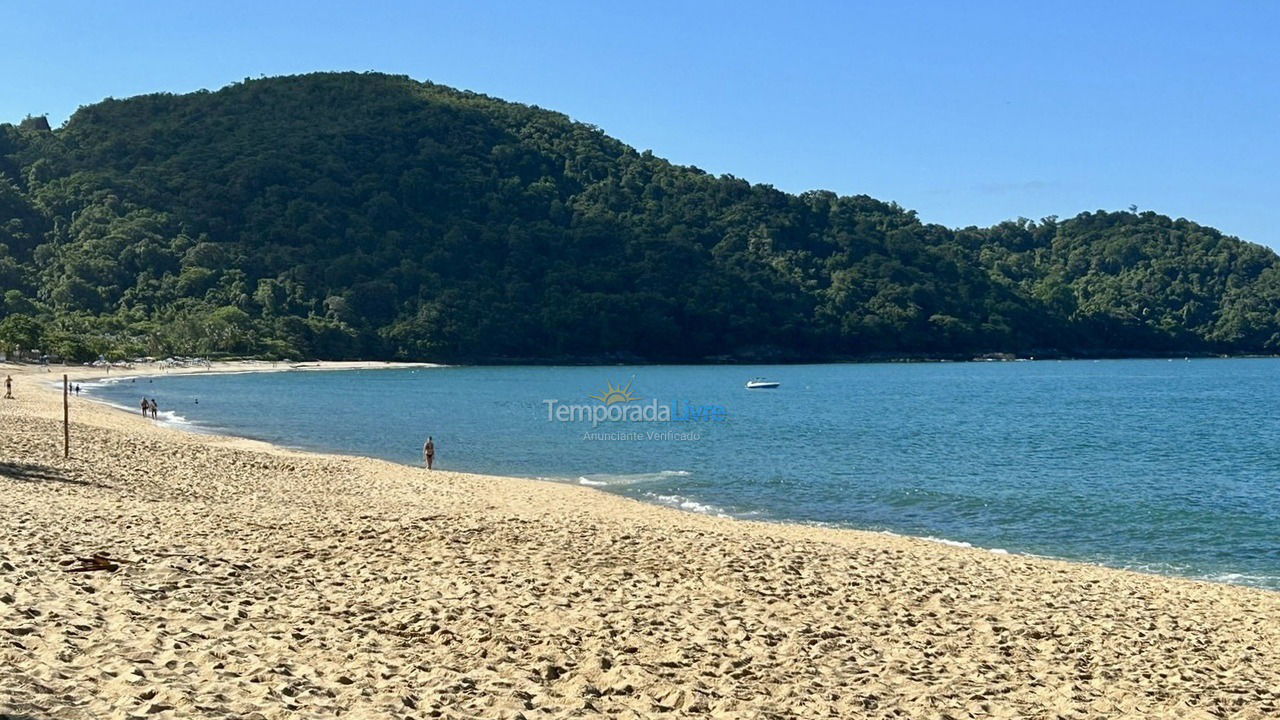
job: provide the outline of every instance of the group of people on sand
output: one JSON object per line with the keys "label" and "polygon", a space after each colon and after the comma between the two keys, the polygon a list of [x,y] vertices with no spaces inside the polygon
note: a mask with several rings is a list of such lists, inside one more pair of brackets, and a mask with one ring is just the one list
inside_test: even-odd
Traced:
{"label": "group of people on sand", "polygon": [[144,397],[141,401],[141,410],[144,418],[149,417],[152,419],[157,419],[158,410],[158,406],[155,399],[148,399]]}
{"label": "group of people on sand", "polygon": [[[15,399],[14,395],[12,394],[13,380],[11,375],[7,375],[4,382],[5,392],[3,398],[6,399]],[[71,391],[78,396],[81,392],[81,388],[79,384],[75,384]]]}

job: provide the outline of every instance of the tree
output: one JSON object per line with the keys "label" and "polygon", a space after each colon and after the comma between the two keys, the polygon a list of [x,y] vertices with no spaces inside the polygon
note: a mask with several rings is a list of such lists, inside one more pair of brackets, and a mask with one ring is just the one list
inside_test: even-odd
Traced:
{"label": "tree", "polygon": [[10,314],[0,322],[0,347],[18,357],[38,349],[42,333],[42,326],[35,318],[24,314]]}

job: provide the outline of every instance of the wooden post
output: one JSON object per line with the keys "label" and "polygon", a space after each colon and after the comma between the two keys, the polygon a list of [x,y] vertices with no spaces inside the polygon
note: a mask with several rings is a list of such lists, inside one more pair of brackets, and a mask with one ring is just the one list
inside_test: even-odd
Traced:
{"label": "wooden post", "polygon": [[69,388],[68,377],[65,373],[63,377],[64,383],[64,459],[69,457]]}

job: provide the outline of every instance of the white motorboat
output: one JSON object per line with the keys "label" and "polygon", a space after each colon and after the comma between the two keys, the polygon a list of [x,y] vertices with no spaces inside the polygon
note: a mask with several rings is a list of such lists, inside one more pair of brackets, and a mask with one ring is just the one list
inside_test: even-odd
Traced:
{"label": "white motorboat", "polygon": [[771,381],[764,378],[753,378],[745,384],[746,389],[774,389],[779,387],[780,383],[775,381]]}

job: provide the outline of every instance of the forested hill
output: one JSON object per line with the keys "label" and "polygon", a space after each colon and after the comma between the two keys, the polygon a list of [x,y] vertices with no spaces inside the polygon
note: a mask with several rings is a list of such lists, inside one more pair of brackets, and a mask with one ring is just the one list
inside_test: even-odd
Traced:
{"label": "forested hill", "polygon": [[84,106],[61,128],[50,130],[40,117],[0,128],[0,343],[77,359],[106,355],[233,354],[334,358],[357,357],[455,361],[590,360],[824,359],[891,355],[1247,353],[1276,351],[1280,343],[1280,271],[1275,253],[1195,223],[1151,213],[1103,212],[958,230],[927,224],[894,203],[817,191],[796,195],[670,163],[552,112],[392,75],[329,73],[246,81],[215,92],[151,95]]}

